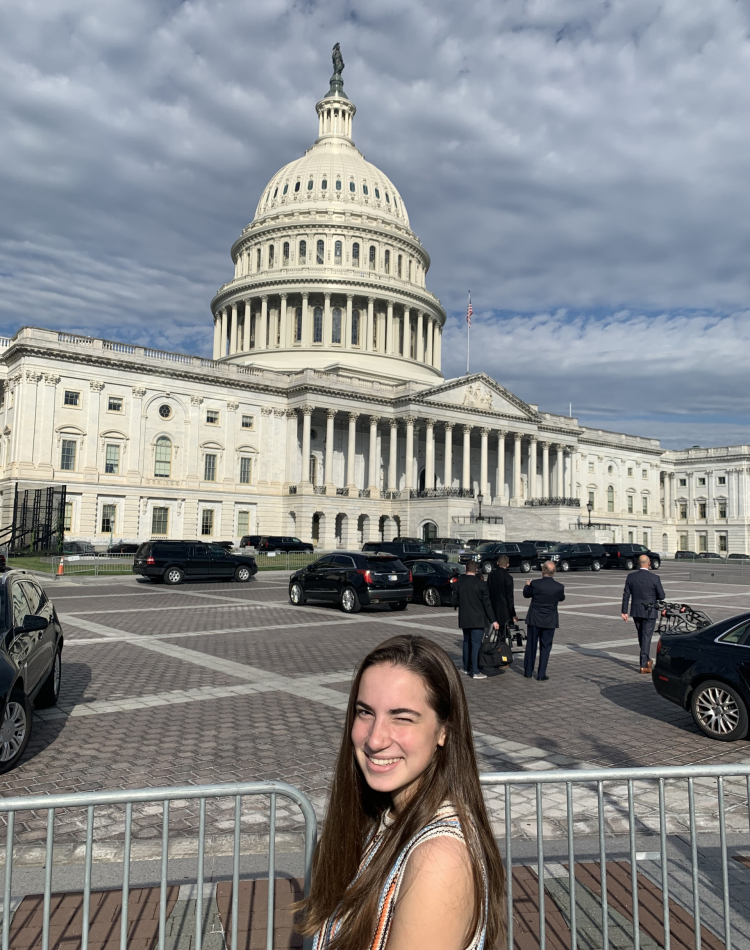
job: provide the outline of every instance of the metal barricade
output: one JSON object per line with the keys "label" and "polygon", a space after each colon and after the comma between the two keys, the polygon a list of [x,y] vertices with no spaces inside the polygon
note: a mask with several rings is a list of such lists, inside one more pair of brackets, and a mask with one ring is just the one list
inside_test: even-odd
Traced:
{"label": "metal barricade", "polygon": [[67,555],[55,558],[52,563],[55,571],[59,577],[59,565],[63,566],[62,576],[70,574],[101,575],[131,574],[135,555],[116,555],[104,554],[102,555]]}
{"label": "metal barricade", "polygon": [[238,950],[238,899],[239,895],[242,800],[244,796],[269,796],[268,875],[268,903],[266,937],[266,950],[273,950],[276,859],[276,803],[279,796],[289,799],[298,805],[304,818],[304,895],[309,893],[312,858],[317,835],[316,815],[309,799],[295,787],[283,782],[268,781],[221,784],[31,796],[0,799],[0,814],[5,814],[7,825],[3,901],[2,950],[11,950],[9,939],[12,908],[15,825],[16,813],[42,810],[47,815],[45,845],[42,950],[49,950],[55,820],[57,809],[86,809],[84,878],[81,949],[88,950],[92,880],[95,865],[93,853],[95,810],[97,806],[120,805],[125,808],[120,950],[127,950],[133,810],[134,804],[162,803],[158,948],[164,950],[165,940],[170,837],[169,831],[170,801],[197,800],[199,804],[196,875],[195,950],[201,950],[207,800],[234,798],[232,898],[231,907],[231,933],[227,945],[230,950]]}
{"label": "metal barricade", "polygon": [[[569,929],[569,948],[641,948],[642,939],[639,913],[639,862],[653,862],[660,870],[652,872],[661,891],[661,943],[650,937],[648,945],[671,948],[670,885],[692,913],[695,950],[704,946],[703,927],[717,936],[726,950],[750,945],[750,932],[733,933],[730,906],[730,871],[727,836],[748,852],[750,844],[750,764],[656,768],[578,769],[481,774],[481,780],[506,867],[507,943],[509,950],[520,944],[514,937],[514,843],[524,839],[526,854],[516,859],[516,869],[523,865],[535,871],[539,921],[536,937],[540,950],[547,950],[546,902],[559,911]],[[595,938],[581,933],[577,893],[586,890],[576,876],[576,859],[584,849],[599,889]],[[619,852],[618,905],[623,910],[624,864],[629,862],[630,922],[610,904],[608,896],[608,853],[612,862]],[[713,861],[713,870],[700,867],[699,854],[705,866],[708,847],[715,851],[718,836],[718,859]],[[706,897],[707,882],[713,883],[712,872],[720,879],[720,886]],[[517,935],[524,946],[529,946],[529,932]],[[550,892],[550,878],[560,882],[556,891]],[[654,837],[658,846],[648,850],[649,836]],[[554,946],[561,945],[560,932],[554,933]],[[684,845],[685,854],[676,851],[676,841]],[[750,869],[745,892],[750,894]],[[590,925],[591,901],[587,911]]]}

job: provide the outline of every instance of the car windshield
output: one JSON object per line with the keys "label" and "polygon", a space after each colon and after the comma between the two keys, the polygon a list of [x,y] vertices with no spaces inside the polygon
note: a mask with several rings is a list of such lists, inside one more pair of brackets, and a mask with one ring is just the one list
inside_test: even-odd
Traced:
{"label": "car windshield", "polygon": [[368,558],[367,563],[367,569],[379,573],[404,573],[408,570],[398,558],[393,557],[389,558]]}
{"label": "car windshield", "polygon": [[568,551],[570,546],[566,544],[555,544],[550,547],[550,553],[560,553]]}
{"label": "car windshield", "polygon": [[495,542],[487,542],[479,545],[475,550],[479,553],[485,553],[490,552],[495,546]]}

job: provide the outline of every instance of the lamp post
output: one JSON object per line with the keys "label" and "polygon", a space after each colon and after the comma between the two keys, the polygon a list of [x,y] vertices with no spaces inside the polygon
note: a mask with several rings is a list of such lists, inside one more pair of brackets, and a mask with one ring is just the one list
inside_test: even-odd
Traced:
{"label": "lamp post", "polygon": [[483,495],[480,490],[477,496],[478,506],[479,510],[478,514],[477,521],[483,521],[482,513],[482,509]]}
{"label": "lamp post", "polygon": [[588,526],[590,529],[591,525],[591,513],[593,509],[593,505],[590,500],[586,506],[588,513]]}

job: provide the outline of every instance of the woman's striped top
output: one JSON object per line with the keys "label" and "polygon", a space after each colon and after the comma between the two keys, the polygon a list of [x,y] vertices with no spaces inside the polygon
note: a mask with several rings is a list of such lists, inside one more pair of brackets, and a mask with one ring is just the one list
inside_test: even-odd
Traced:
{"label": "woman's striped top", "polygon": [[[453,806],[447,802],[439,808],[431,822],[413,836],[402,850],[386,880],[379,899],[377,925],[369,950],[385,950],[402,880],[408,859],[417,846],[431,839],[444,836],[453,837],[465,843],[465,837],[458,817]],[[383,815],[378,830],[367,844],[355,881],[368,865],[382,844],[387,828],[394,822],[389,811]],[[333,938],[345,924],[334,913],[315,936],[312,950],[326,950]],[[485,881],[485,906],[475,933],[465,950],[483,950],[485,943],[487,895],[487,886]]]}

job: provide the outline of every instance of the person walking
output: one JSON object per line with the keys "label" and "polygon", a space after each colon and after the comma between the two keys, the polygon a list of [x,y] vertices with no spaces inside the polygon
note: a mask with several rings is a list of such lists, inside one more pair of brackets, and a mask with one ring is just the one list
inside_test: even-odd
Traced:
{"label": "person walking", "polygon": [[527,581],[523,591],[523,596],[532,600],[526,615],[527,631],[527,641],[524,662],[524,677],[532,678],[536,661],[537,645],[539,646],[539,664],[536,678],[540,681],[548,681],[547,670],[548,661],[551,651],[555,630],[559,625],[558,603],[565,600],[564,585],[554,579],[556,567],[554,561],[547,561],[542,564],[542,578]]}
{"label": "person walking", "polygon": [[500,555],[497,560],[497,567],[487,576],[487,583],[491,605],[501,633],[504,633],[509,622],[517,622],[516,612],[514,602],[514,583],[509,571],[509,558],[505,555]]}
{"label": "person walking", "polygon": [[458,615],[458,625],[463,631],[463,667],[461,672],[468,674],[474,679],[483,679],[487,676],[481,672],[478,663],[480,649],[486,627],[491,624],[495,629],[500,628],[492,609],[487,585],[477,574],[477,563],[471,560],[466,567],[466,573],[459,576],[456,588]]}
{"label": "person walking", "polygon": [[653,664],[650,658],[651,642],[658,613],[656,609],[646,605],[652,605],[658,600],[665,600],[665,594],[659,577],[650,571],[650,559],[648,555],[639,555],[639,570],[628,575],[623,592],[621,615],[624,622],[629,619],[628,609],[637,629],[640,651],[640,674],[647,674],[651,672]]}

